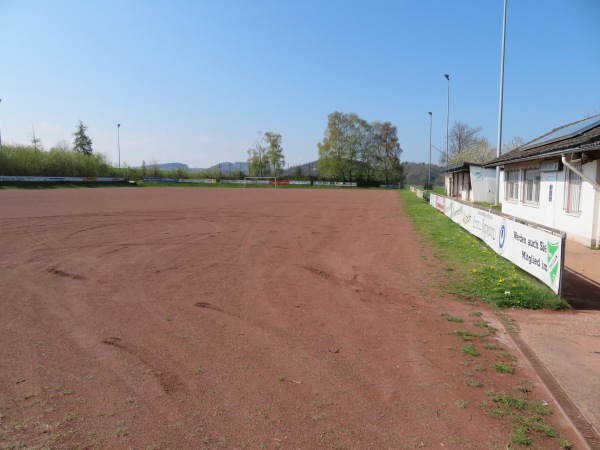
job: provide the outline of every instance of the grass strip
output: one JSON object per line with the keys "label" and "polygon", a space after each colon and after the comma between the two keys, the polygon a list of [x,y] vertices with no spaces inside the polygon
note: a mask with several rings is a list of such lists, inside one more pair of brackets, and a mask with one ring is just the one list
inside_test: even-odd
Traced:
{"label": "grass strip", "polygon": [[443,262],[444,272],[451,275],[444,285],[445,291],[461,297],[474,300],[480,299],[489,304],[502,308],[518,308],[559,310],[569,308],[568,303],[539,281],[496,253],[484,243],[469,233],[430,205],[407,190],[400,190],[400,195],[404,203],[406,213],[411,219],[416,229],[422,237],[433,249],[435,256]]}

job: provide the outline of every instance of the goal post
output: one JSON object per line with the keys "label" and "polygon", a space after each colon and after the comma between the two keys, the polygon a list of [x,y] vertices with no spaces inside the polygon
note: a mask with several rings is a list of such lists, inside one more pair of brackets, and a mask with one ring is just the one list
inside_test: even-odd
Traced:
{"label": "goal post", "polygon": [[244,186],[245,188],[247,184],[262,185],[273,185],[275,188],[277,185],[277,178],[275,177],[244,177]]}

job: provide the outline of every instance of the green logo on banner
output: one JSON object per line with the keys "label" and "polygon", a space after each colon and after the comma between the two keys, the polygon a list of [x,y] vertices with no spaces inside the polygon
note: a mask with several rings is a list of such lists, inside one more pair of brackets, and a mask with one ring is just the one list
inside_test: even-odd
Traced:
{"label": "green logo on banner", "polygon": [[557,276],[559,265],[557,250],[559,249],[561,243],[552,243],[548,241],[548,270],[550,275],[551,283],[554,284]]}

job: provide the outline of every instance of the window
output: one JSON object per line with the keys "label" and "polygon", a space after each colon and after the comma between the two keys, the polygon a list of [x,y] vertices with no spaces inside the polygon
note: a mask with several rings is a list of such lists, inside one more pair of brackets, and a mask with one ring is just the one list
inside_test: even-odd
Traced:
{"label": "window", "polygon": [[512,201],[518,201],[518,189],[519,175],[519,171],[509,171],[505,172],[506,178],[506,192],[505,196],[507,200]]}
{"label": "window", "polygon": [[[565,191],[565,210],[569,213],[581,213],[580,202],[582,182],[581,177],[571,170],[567,168],[566,175],[567,187]],[[572,166],[581,172],[581,163],[577,164],[572,163]]]}
{"label": "window", "polygon": [[524,178],[524,202],[526,203],[539,204],[540,188],[540,179],[541,179],[539,170],[526,170]]}

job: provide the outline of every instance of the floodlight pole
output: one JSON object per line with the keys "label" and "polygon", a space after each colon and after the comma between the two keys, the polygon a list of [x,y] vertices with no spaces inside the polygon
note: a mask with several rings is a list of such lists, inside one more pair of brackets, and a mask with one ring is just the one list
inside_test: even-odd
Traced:
{"label": "floodlight pole", "polygon": [[[0,133],[0,149],[2,147],[1,136],[1,130]],[[0,99],[0,104],[2,100],[3,99]]]}
{"label": "floodlight pole", "polygon": [[118,173],[119,177],[121,176],[121,172],[120,153],[120,124],[117,124],[118,134]]}
{"label": "floodlight pole", "polygon": [[449,114],[450,92],[450,77],[448,74],[444,74],[444,76],[447,80],[448,81],[447,96],[447,110],[446,131],[446,166],[450,165],[449,164],[449,137],[448,139],[449,133]]}
{"label": "floodlight pole", "polygon": [[[503,27],[502,39],[501,62],[500,87],[499,112],[498,125],[497,154],[498,159],[501,155],[502,133],[503,102],[504,69],[505,55],[505,41],[506,27],[507,5],[507,0],[504,0]],[[500,166],[496,166],[496,183],[495,204],[499,205],[500,176]]]}
{"label": "floodlight pole", "polygon": [[431,158],[432,138],[432,112],[428,112],[428,113],[430,117],[430,121],[429,146],[429,171],[428,184],[432,183],[431,182]]}

